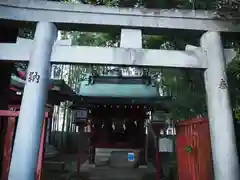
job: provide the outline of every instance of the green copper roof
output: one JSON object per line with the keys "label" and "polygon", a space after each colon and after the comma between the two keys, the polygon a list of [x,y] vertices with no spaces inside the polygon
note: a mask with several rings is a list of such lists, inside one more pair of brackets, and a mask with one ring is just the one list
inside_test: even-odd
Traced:
{"label": "green copper roof", "polygon": [[78,92],[78,95],[84,96],[95,97],[118,97],[141,98],[145,98],[158,97],[159,95],[157,88],[150,85],[140,84],[117,84],[105,83],[101,83],[89,84],[87,80],[81,82],[81,85]]}

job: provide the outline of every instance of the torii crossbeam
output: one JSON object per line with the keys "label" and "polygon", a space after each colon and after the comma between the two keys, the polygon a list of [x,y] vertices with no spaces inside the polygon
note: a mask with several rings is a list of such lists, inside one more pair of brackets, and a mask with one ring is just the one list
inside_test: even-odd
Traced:
{"label": "torii crossbeam", "polygon": [[[84,64],[107,65],[112,65],[143,66],[154,67],[158,66],[165,67],[186,68],[205,69],[207,68],[206,59],[200,56],[202,52],[201,48],[193,46],[186,46],[186,51],[170,50],[153,50],[149,49],[129,48],[123,48],[125,47],[117,48],[96,47],[86,46],[73,46],[64,44],[59,42],[53,46],[53,49],[50,62],[56,64]],[[25,39],[15,44],[11,43],[0,43],[0,61],[30,62],[29,61],[34,41]],[[236,51],[233,49],[225,49],[224,54],[227,63],[231,62],[236,55]],[[194,48],[194,52],[191,48],[190,47]],[[71,53],[71,58],[68,57]],[[177,57],[179,58],[172,58]]]}
{"label": "torii crossbeam", "polygon": [[135,28],[144,30],[144,32],[149,32],[153,33],[157,29],[177,29],[194,30],[228,32],[240,32],[240,25],[237,26],[234,19],[223,20],[219,18],[213,11],[193,10],[160,9],[151,10],[143,8],[122,8],[76,4],[36,0],[0,0],[0,16],[2,20],[25,22],[32,22],[36,23],[40,21],[54,22],[57,25],[58,29],[81,29],[81,31],[99,31],[104,30],[105,32],[110,31],[114,28],[116,29],[127,28]]}

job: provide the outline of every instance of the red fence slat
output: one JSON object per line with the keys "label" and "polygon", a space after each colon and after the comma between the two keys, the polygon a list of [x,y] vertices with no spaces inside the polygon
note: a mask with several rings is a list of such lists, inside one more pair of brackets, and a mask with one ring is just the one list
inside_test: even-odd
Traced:
{"label": "red fence slat", "polygon": [[[13,145],[14,139],[15,129],[16,131],[17,117],[19,116],[19,112],[21,111],[0,110],[0,117],[5,117],[7,125],[6,129],[6,133],[4,135],[4,145],[3,143],[4,154],[2,164],[3,162],[3,167],[1,175],[1,180],[7,180],[8,178],[8,173],[9,171],[12,154]],[[44,124],[43,126],[41,140],[39,155],[38,161],[37,174],[37,180],[40,180],[42,172],[43,163],[43,159],[45,144],[46,133],[47,127],[47,120],[49,117],[49,113],[47,112],[45,112]],[[4,131],[4,127],[0,127],[0,131]]]}
{"label": "red fence slat", "polygon": [[[177,156],[178,166],[179,180],[213,180],[213,171],[212,156],[210,139],[209,124],[207,118],[195,118],[197,119],[188,120],[181,122],[177,124],[177,137],[176,141],[177,147]],[[191,151],[189,147],[193,148]],[[189,150],[188,152],[187,147]]]}

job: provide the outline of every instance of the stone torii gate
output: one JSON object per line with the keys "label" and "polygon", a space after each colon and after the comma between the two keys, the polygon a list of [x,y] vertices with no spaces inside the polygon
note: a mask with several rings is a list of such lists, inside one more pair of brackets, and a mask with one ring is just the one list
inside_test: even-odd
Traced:
{"label": "stone torii gate", "polygon": [[[125,9],[100,7],[85,5],[74,5],[51,2],[34,2],[26,3],[26,1],[18,2],[18,0],[4,0],[0,2],[0,19],[12,25],[18,26],[17,22],[28,22],[37,23],[34,41],[23,46],[19,43],[14,44],[0,43],[0,61],[29,61],[27,80],[24,90],[15,141],[9,175],[9,180],[17,180],[20,178],[26,180],[34,180],[36,170],[44,110],[47,94],[47,85],[50,73],[50,63],[106,64],[111,65],[150,66],[185,68],[196,68],[203,69],[204,71],[211,139],[212,150],[215,180],[239,180],[239,165],[236,148],[232,111],[230,106],[226,75],[226,59],[232,55],[231,51],[223,49],[221,39],[220,32],[239,32],[240,28],[234,25],[232,21],[217,20],[211,13],[206,11],[154,10],[154,11],[143,9]],[[57,35],[57,28],[64,29],[66,26],[73,29],[77,26],[86,30],[90,27],[95,27],[103,30],[107,30],[101,28],[116,28],[121,29],[121,38],[123,39],[120,48],[113,48],[68,46],[54,45]],[[208,31],[203,34],[200,41],[201,47],[187,46],[185,51],[154,50],[148,49],[142,49],[142,32],[151,33],[153,29],[163,29],[161,28],[196,30]]]}

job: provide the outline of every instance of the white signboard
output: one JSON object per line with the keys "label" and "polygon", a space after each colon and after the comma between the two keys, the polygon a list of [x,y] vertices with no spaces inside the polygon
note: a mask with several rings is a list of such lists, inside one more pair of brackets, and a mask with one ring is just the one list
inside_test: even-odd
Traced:
{"label": "white signboard", "polygon": [[171,139],[167,138],[160,138],[159,141],[159,152],[173,152],[173,141]]}
{"label": "white signboard", "polygon": [[152,113],[152,120],[155,121],[160,121],[158,122],[166,121],[167,117],[166,118],[167,114],[165,112],[161,111],[156,111]]}
{"label": "white signboard", "polygon": [[76,122],[85,121],[88,119],[88,109],[78,109],[80,110],[76,110],[75,113],[75,118]]}

